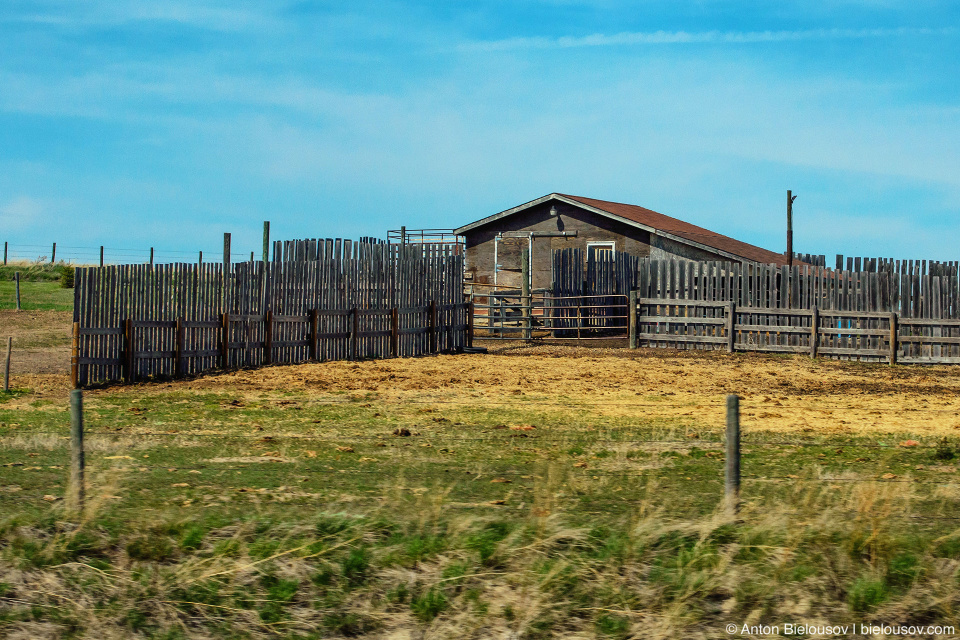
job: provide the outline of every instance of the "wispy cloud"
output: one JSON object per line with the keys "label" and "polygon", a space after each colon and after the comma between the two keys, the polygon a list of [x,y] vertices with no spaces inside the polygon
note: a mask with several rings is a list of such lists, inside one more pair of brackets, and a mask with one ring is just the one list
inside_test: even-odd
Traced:
{"label": "wispy cloud", "polygon": [[45,204],[42,200],[26,196],[20,196],[0,206],[0,228],[13,229],[24,229],[36,223],[46,210]]}
{"label": "wispy cloud", "polygon": [[0,13],[0,22],[46,25],[65,28],[96,27],[120,27],[139,22],[154,22],[182,26],[190,26],[217,31],[238,31],[256,28],[264,29],[272,20],[269,13],[242,6],[205,6],[192,2],[139,3],[126,0],[116,0],[89,5],[70,3],[55,3],[41,12],[13,11]]}
{"label": "wispy cloud", "polygon": [[548,49],[648,45],[697,44],[742,44],[788,42],[819,40],[842,40],[887,38],[907,36],[954,35],[958,31],[953,28],[908,28],[882,29],[828,29],[761,31],[715,31],[697,32],[679,31],[625,32],[614,34],[595,34],[579,37],[566,36],[554,38],[542,37],[519,37],[488,41],[475,41],[461,45],[460,50],[498,51],[524,49]]}

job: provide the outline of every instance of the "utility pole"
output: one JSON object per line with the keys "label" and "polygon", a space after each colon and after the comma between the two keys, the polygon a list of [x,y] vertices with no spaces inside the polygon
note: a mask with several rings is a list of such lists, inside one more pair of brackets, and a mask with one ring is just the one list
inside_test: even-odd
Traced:
{"label": "utility pole", "polygon": [[797,196],[793,196],[791,190],[787,190],[787,258],[788,266],[792,267],[793,263],[793,236],[792,213],[793,203]]}

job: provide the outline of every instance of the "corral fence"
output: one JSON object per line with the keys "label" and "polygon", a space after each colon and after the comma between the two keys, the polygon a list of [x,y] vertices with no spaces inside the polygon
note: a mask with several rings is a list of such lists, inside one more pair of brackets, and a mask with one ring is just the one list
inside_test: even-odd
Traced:
{"label": "corral fence", "polygon": [[806,353],[835,358],[908,363],[960,363],[960,267],[958,263],[872,259],[847,259],[848,264],[861,267],[864,271],[840,271],[806,265],[782,266],[741,263],[649,259],[620,254],[586,254],[576,248],[553,253],[553,290],[483,290],[484,285],[472,285],[477,312],[476,337],[494,339],[604,340],[621,337],[641,346]]}
{"label": "corral fence", "polygon": [[417,356],[430,353],[462,351],[468,344],[469,304],[464,301],[461,283],[463,256],[433,248],[332,240],[309,240],[287,245],[289,260],[218,264],[119,265],[76,269],[71,379],[76,387],[116,381],[131,382],[145,378],[194,375],[212,370],[309,361]]}
{"label": "corral fence", "polygon": [[630,328],[630,347],[653,347],[685,349],[803,353],[816,357],[908,364],[960,364],[960,320],[908,318],[892,313],[794,309],[790,310],[758,307],[739,307],[733,302],[709,302],[631,297],[630,307],[636,311],[636,322]]}

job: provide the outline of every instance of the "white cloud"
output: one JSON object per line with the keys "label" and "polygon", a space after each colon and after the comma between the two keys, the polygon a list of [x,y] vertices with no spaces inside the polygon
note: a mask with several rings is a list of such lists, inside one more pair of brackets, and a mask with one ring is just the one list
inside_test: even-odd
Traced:
{"label": "white cloud", "polygon": [[497,51],[520,49],[543,49],[643,45],[696,44],[740,44],[830,40],[867,39],[930,35],[954,35],[958,30],[951,28],[930,29],[926,28],[898,28],[894,29],[831,29],[760,31],[718,31],[696,32],[681,31],[625,32],[614,34],[593,34],[580,37],[566,36],[553,38],[543,37],[518,37],[489,41],[476,41],[460,45],[462,50]]}
{"label": "white cloud", "polygon": [[67,28],[118,27],[138,22],[161,22],[227,32],[248,30],[256,28],[261,30],[276,23],[270,14],[240,6],[244,3],[232,3],[221,6],[202,6],[195,2],[166,1],[156,2],[147,2],[123,0],[101,0],[95,3],[70,2],[50,5],[42,12],[11,12],[0,16],[0,21],[39,24]]}
{"label": "white cloud", "polygon": [[29,228],[38,222],[48,210],[48,205],[45,201],[27,196],[20,196],[0,206],[0,230],[16,230]]}

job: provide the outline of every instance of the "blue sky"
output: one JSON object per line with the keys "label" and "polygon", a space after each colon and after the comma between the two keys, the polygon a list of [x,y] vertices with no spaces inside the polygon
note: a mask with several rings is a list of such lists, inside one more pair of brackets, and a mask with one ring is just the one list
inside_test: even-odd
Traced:
{"label": "blue sky", "polygon": [[795,249],[804,252],[960,260],[960,9],[954,3],[873,1],[769,2],[572,0],[443,2],[45,1],[0,3],[0,239],[13,243],[216,251],[223,231],[232,231],[237,251],[259,248],[262,220],[271,219],[275,237],[383,236],[391,227],[455,227],[554,191],[638,204],[771,249],[782,250],[786,189],[795,191]]}

